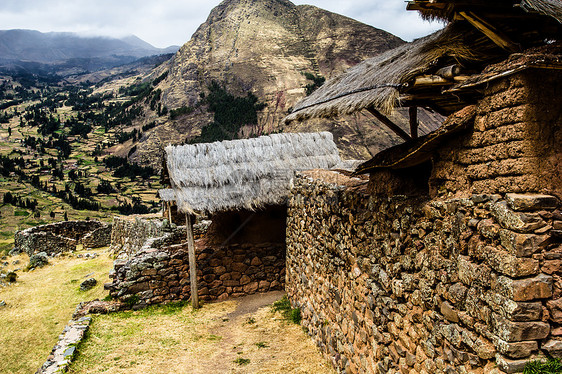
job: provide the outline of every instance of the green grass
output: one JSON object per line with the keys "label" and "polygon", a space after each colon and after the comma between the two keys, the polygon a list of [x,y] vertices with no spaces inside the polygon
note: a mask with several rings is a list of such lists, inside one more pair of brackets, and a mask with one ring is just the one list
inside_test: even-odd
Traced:
{"label": "green grass", "polygon": [[[103,297],[108,292],[103,289],[103,283],[109,281],[108,274],[113,261],[107,256],[103,255],[94,259],[60,258],[50,260],[51,265],[29,272],[19,272],[16,284],[1,289],[1,299],[6,301],[7,307],[0,309],[0,358],[0,373],[11,373],[16,374],[33,373],[43,364],[73,312],[79,302]],[[83,280],[86,275],[93,272],[95,278],[99,281],[97,286],[86,292],[81,292],[71,280],[76,279]],[[27,255],[10,258],[10,262],[19,258],[20,265],[10,265],[9,269],[24,266],[28,260]]]}
{"label": "green grass", "polygon": [[562,373],[562,363],[560,359],[554,358],[548,358],[546,359],[539,359],[532,361],[527,362],[524,368],[523,374],[547,374]]}
{"label": "green grass", "polygon": [[29,212],[25,210],[15,210],[14,212],[14,216],[23,216],[27,217],[29,214]]}
{"label": "green grass", "polygon": [[289,300],[286,295],[283,298],[273,303],[272,308],[275,312],[280,312],[285,319],[291,322],[299,325],[302,319],[301,313],[299,308],[292,308]]}
{"label": "green grass", "polygon": [[239,357],[232,361],[237,364],[243,366],[241,365],[246,365],[250,363],[250,359]]}

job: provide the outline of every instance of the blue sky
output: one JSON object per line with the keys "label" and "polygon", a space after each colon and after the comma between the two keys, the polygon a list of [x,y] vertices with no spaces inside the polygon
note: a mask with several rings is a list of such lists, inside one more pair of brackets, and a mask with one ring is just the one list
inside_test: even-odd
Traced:
{"label": "blue sky", "polygon": [[[35,29],[43,32],[54,31],[66,31],[94,35],[124,36],[133,34],[158,47],[165,47],[171,45],[181,45],[188,41],[199,25],[205,21],[211,9],[221,2],[217,0],[203,1],[197,0],[0,0],[0,29]],[[389,0],[307,0],[305,1],[292,1],[296,4],[309,4],[356,19],[373,26],[390,32],[406,40],[411,40],[428,34],[443,26],[440,24],[423,21],[416,12],[405,11],[405,1]]]}

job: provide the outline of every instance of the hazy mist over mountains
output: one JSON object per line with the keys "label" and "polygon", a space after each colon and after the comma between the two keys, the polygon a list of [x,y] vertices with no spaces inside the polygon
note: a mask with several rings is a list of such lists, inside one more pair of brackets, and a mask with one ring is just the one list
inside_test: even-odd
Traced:
{"label": "hazy mist over mountains", "polygon": [[[171,46],[167,48],[157,48],[133,35],[121,38],[82,36],[74,33],[64,32],[55,32],[43,33],[33,30],[14,29],[16,30],[0,30],[0,65],[6,68],[22,68],[29,69],[29,63],[34,63],[65,66],[74,65],[81,67],[87,70],[99,68],[106,68],[130,62],[142,57],[171,53],[175,53],[179,48],[178,46]],[[90,66],[83,66],[87,61]]]}

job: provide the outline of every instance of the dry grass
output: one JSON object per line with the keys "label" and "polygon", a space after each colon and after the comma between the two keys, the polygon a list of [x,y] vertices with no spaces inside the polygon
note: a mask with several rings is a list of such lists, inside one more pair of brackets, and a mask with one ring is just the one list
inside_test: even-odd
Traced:
{"label": "dry grass", "polygon": [[[0,373],[33,373],[43,364],[73,312],[78,302],[103,297],[107,294],[103,289],[103,283],[108,282],[108,273],[113,261],[104,253],[97,258],[88,260],[71,257],[50,260],[51,265],[29,272],[18,271],[18,278],[15,284],[0,289],[0,299],[6,302],[8,306],[0,308]],[[23,269],[28,264],[28,256],[23,255],[15,257],[7,257],[10,264],[4,271],[19,267]],[[98,285],[92,290],[85,292],[79,291],[79,284],[88,276],[98,279]],[[14,260],[19,260],[20,264],[12,265]]]}
{"label": "dry grass", "polygon": [[273,373],[335,373],[300,327],[284,320],[279,313],[273,313],[270,307],[264,307],[255,312],[228,318],[229,314],[235,312],[238,301],[232,300],[224,302],[205,305],[202,309],[195,311],[189,306],[178,308],[158,307],[136,312],[126,312],[95,317],[87,339],[79,348],[79,356],[70,369],[70,374],[93,373]]}

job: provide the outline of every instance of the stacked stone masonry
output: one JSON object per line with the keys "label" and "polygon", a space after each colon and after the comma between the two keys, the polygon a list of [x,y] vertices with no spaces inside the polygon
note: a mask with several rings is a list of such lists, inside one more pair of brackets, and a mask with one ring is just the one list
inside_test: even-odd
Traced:
{"label": "stacked stone masonry", "polygon": [[474,193],[515,193],[532,191],[542,193],[562,192],[560,145],[562,141],[562,117],[560,111],[560,72],[547,75],[529,71],[489,83],[483,99],[476,105],[477,112],[474,121],[474,127],[469,133],[459,137],[440,149],[434,160],[433,173],[429,183],[434,194],[448,192],[470,191]]}
{"label": "stacked stone masonry", "polygon": [[428,180],[429,189],[419,188],[408,196],[381,192],[386,189],[375,187],[384,178],[374,171],[368,183],[329,172],[306,172],[295,179],[290,199],[287,223],[287,293],[294,306],[301,308],[304,326],[337,369],[349,373],[485,373],[522,371],[525,362],[543,353],[562,358],[562,215],[559,198],[562,194],[562,173],[560,149],[562,142],[562,118],[559,102],[560,72],[545,76],[530,70],[488,83],[482,100],[477,104],[473,127],[440,147],[434,156]]}
{"label": "stacked stone masonry", "polygon": [[[233,245],[221,247],[207,247],[204,240],[197,240],[196,245],[196,253],[198,276],[198,295],[203,300],[220,300],[261,292],[283,289],[285,276],[285,245],[269,243]],[[177,244],[157,248],[146,245],[133,256],[125,260],[116,260],[111,276],[113,281],[105,286],[113,297],[131,305],[136,309],[149,305],[190,299],[191,293],[187,244]]]}
{"label": "stacked stone masonry", "polygon": [[475,195],[465,198],[430,201],[402,196],[379,198],[368,195],[365,188],[350,188],[300,176],[295,182],[289,205],[287,256],[287,292],[294,305],[301,308],[304,325],[322,350],[338,369],[354,373],[463,373],[475,370],[492,371],[495,366],[508,373],[520,370],[526,361],[540,352],[558,357],[562,356],[562,280],[561,276],[562,248],[560,244],[562,217],[556,197],[543,195]]}
{"label": "stacked stone masonry", "polygon": [[77,244],[83,244],[88,248],[95,248],[109,245],[110,241],[111,225],[106,224],[95,220],[87,221],[66,221],[29,228],[15,233],[14,246],[18,251],[24,252],[31,256],[38,252],[45,252],[50,255],[75,250]]}
{"label": "stacked stone masonry", "polygon": [[[116,258],[127,259],[143,249],[143,248],[158,247],[179,243],[186,235],[185,226],[177,226],[174,224],[170,224],[167,220],[163,220],[160,214],[153,215],[137,215],[118,217],[114,217],[113,228],[111,232],[110,250]],[[202,221],[194,225],[193,230],[195,238],[200,238],[205,232],[209,225],[209,221]]]}

